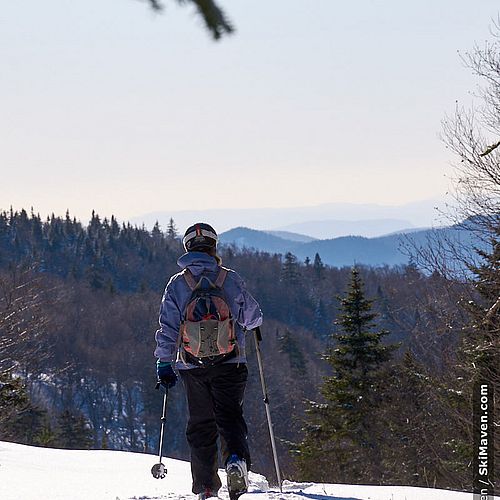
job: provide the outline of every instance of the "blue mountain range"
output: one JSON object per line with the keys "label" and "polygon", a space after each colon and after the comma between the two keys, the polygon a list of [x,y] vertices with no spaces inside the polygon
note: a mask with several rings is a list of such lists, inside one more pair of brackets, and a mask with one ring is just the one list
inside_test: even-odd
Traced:
{"label": "blue mountain range", "polygon": [[437,241],[452,241],[461,248],[472,249],[476,246],[482,246],[474,232],[459,226],[451,226],[442,228],[418,230],[371,238],[356,236],[347,236],[330,239],[313,239],[307,236],[283,232],[277,233],[238,227],[225,232],[220,235],[220,242],[225,245],[233,245],[240,249],[245,248],[272,253],[284,254],[290,252],[303,261],[308,257],[313,260],[317,252],[325,264],[336,267],[351,266],[355,264],[360,264],[372,266],[395,265],[402,265],[410,262],[410,256],[415,249],[424,246],[435,245]]}

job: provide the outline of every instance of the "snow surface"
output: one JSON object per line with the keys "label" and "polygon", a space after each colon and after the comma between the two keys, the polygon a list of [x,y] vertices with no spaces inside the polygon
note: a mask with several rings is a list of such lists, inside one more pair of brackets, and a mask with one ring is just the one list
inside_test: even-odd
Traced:
{"label": "snow surface", "polygon": [[[188,462],[167,458],[162,460],[169,471],[164,479],[154,479],[150,472],[152,466],[158,462],[158,457],[154,455],[104,450],[66,450],[32,447],[0,441],[0,500],[9,500],[194,500],[196,496],[191,493],[191,481],[190,466]],[[262,475],[250,473],[250,492],[242,496],[241,500],[428,500],[470,500],[472,494],[466,493],[413,487],[344,485],[284,482],[282,494],[278,489],[269,489],[267,481]],[[227,489],[223,487],[218,495],[224,499],[228,499]],[[220,475],[224,485],[226,476],[221,469]]]}

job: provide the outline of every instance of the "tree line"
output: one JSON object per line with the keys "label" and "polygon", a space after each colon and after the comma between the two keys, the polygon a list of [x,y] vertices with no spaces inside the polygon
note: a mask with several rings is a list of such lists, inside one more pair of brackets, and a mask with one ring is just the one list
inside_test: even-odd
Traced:
{"label": "tree line", "polygon": [[[70,217],[51,216],[42,222],[38,215],[13,211],[0,213],[0,367],[2,374],[1,402],[10,408],[2,414],[6,424],[0,437],[28,443],[55,446],[97,447],[154,452],[158,442],[160,398],[154,387],[155,377],[153,352],[158,310],[162,291],[169,276],[178,270],[176,260],[183,252],[173,220],[164,232],[157,224],[151,231],[93,215],[86,226]],[[321,383],[324,377],[335,377],[338,371],[331,354],[346,333],[342,319],[346,290],[353,286],[352,270],[326,267],[318,254],[302,263],[291,254],[270,254],[226,247],[219,250],[225,265],[236,268],[260,303],[265,315],[263,353],[284,472],[290,477],[308,477],[305,462],[298,451],[310,426],[307,420],[313,401],[318,400],[321,407],[329,397]],[[459,341],[448,334],[450,322],[461,323],[454,298],[464,287],[436,275],[426,276],[412,266],[373,269],[359,266],[357,277],[363,280],[362,293],[372,298],[370,316],[384,332],[384,345],[398,344],[390,363],[400,366],[406,362],[408,377],[443,372]],[[256,470],[272,476],[272,458],[267,436],[257,431],[266,425],[253,346],[249,337],[249,367],[254,376],[249,381],[246,409]],[[359,468],[348,468],[344,476],[328,466],[322,480],[390,482],[396,479],[410,484],[430,484],[432,473],[414,470],[382,473],[367,466],[374,458],[365,452],[359,454]],[[185,401],[181,388],[175,388],[169,403],[167,454],[187,460],[188,452],[184,437]],[[407,409],[398,397],[402,385],[414,386],[389,369],[382,398],[392,398],[389,413],[403,418]],[[394,434],[373,435],[370,447],[393,449]],[[60,438],[65,418],[76,437],[72,442]],[[421,434],[427,422],[414,427],[414,436],[405,436],[409,447]],[[373,408],[372,399],[365,394],[365,408]]]}

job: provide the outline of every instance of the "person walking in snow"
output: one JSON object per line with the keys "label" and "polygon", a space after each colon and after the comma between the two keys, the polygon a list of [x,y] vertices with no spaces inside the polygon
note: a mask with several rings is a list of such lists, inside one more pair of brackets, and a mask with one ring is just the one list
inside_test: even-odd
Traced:
{"label": "person walking in snow", "polygon": [[182,270],[170,278],[165,290],[161,304],[155,351],[158,380],[167,390],[175,385],[179,374],[186,390],[189,414],[186,435],[191,450],[192,491],[202,500],[216,496],[222,484],[218,474],[218,453],[217,440],[220,439],[221,455],[227,474],[227,482],[230,498],[234,500],[247,491],[250,456],[247,440],[247,428],[243,414],[243,397],[248,374],[245,353],[245,331],[262,325],[262,313],[258,304],[247,290],[241,277],[234,271],[222,266],[216,251],[218,238],[215,230],[209,224],[199,223],[188,228],[183,239],[185,253],[176,261]]}

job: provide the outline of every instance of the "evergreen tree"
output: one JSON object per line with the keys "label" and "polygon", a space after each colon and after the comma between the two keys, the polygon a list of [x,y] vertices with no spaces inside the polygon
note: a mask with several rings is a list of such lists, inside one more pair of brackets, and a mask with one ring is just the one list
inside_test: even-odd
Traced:
{"label": "evergreen tree", "polygon": [[300,276],[299,265],[297,259],[297,257],[290,252],[287,252],[284,257],[281,275],[281,281],[288,285],[292,285],[293,286],[298,284],[300,280]]}
{"label": "evergreen tree", "polygon": [[34,444],[44,447],[57,447],[57,435],[53,430],[51,426],[47,415],[46,421],[40,430],[35,439]]}
{"label": "evergreen tree", "polygon": [[325,357],[333,370],[333,375],[326,377],[320,390],[327,403],[321,404],[311,402],[308,411],[309,418],[305,430],[305,437],[299,446],[298,465],[306,480],[330,482],[368,481],[378,474],[372,470],[381,464],[375,439],[376,431],[374,427],[373,413],[380,401],[383,382],[382,369],[396,347],[383,345],[382,338],[389,333],[384,330],[374,332],[376,314],[372,312],[372,301],[365,298],[362,281],[356,268],[351,272],[351,280],[347,294],[341,300],[341,312],[336,323],[340,328],[340,332],[332,338],[334,344],[327,352]]}
{"label": "evergreen tree", "polygon": [[43,409],[33,404],[30,400],[25,385],[21,379],[13,377],[11,373],[0,374],[0,439],[12,441],[30,445],[47,444],[51,443],[47,430],[49,428],[48,421],[47,412]]}
{"label": "evergreen tree", "polygon": [[80,413],[76,413],[69,410],[64,410],[59,416],[57,420],[57,426],[56,430],[57,438],[57,445],[63,448],[72,449],[90,449],[93,444],[93,439],[90,427],[84,416]]}
{"label": "evergreen tree", "polygon": [[[454,485],[459,486],[458,482],[450,477],[450,470],[455,469],[462,458],[457,446],[457,425],[450,426],[450,421],[439,400],[459,396],[426,370],[415,358],[411,352],[406,352],[401,362],[388,373],[384,390],[384,402],[372,417],[384,423],[385,433],[381,434],[379,443],[382,468],[382,473],[379,478],[381,484],[397,484],[444,488]],[[472,451],[468,445],[467,450],[469,457]]]}
{"label": "evergreen tree", "polygon": [[16,418],[18,414],[28,406],[29,400],[25,387],[21,380],[12,376],[10,372],[2,373],[0,371],[0,438],[9,438],[10,425]]}
{"label": "evergreen tree", "polygon": [[295,339],[289,329],[286,329],[283,335],[279,337],[280,347],[280,352],[287,354],[290,364],[291,371],[295,375],[305,376],[306,374],[305,358],[300,346],[300,342]]}
{"label": "evergreen tree", "polygon": [[[452,367],[448,381],[448,390],[440,403],[456,421],[455,439],[443,442],[442,448],[451,448],[455,459],[451,462],[445,455],[441,460],[444,467],[448,468],[450,480],[465,487],[471,483],[471,471],[468,464],[474,451],[472,447],[474,434],[473,407],[474,392],[482,384],[487,384],[490,394],[500,394],[500,222],[491,232],[491,252],[483,251],[478,252],[483,259],[481,264],[470,268],[475,274],[474,287],[477,294],[474,300],[465,302],[465,306],[470,318],[469,324],[465,327],[458,351],[458,362]],[[499,422],[498,405],[493,405],[492,422]],[[499,457],[500,447],[498,440],[494,440],[492,453]],[[493,476],[497,477],[500,473],[500,464],[495,460]]]}
{"label": "evergreen tree", "polygon": [[152,237],[155,242],[161,241],[163,235],[161,229],[160,225],[158,221],[156,221],[151,233]]}
{"label": "evergreen tree", "polygon": [[110,231],[112,239],[114,239],[118,238],[120,231],[120,227],[115,217],[112,214],[111,218]]}
{"label": "evergreen tree", "polygon": [[178,238],[178,231],[174,221],[171,217],[167,226],[167,237],[171,240]]}
{"label": "evergreen tree", "polygon": [[500,220],[491,237],[491,252],[478,251],[483,260],[481,264],[471,268],[475,275],[474,285],[478,295],[477,299],[468,303],[471,320],[462,348],[463,359],[466,369],[471,372],[476,380],[481,379],[495,383],[495,389],[500,390],[500,272]]}
{"label": "evergreen tree", "polygon": [[285,255],[281,270],[280,282],[283,288],[281,294],[286,303],[287,314],[290,324],[300,324],[303,319],[302,311],[305,305],[305,295],[303,289],[300,270],[300,266],[298,262],[297,257],[288,251]]}
{"label": "evergreen tree", "polygon": [[[108,434],[108,432],[104,431],[102,435],[101,444],[101,449],[105,450],[109,449]],[[145,442],[147,443],[147,439]]]}
{"label": "evergreen tree", "polygon": [[337,347],[329,351],[327,358],[334,369],[343,379],[345,374],[350,374],[351,377],[359,382],[361,388],[366,387],[370,382],[370,376],[377,371],[380,365],[389,360],[394,347],[389,347],[382,344],[381,339],[390,332],[383,330],[376,332],[372,331],[375,326],[374,320],[379,315],[372,311],[373,301],[365,298],[362,280],[357,269],[353,268],[351,274],[351,281],[347,295],[340,299],[342,311],[335,323],[339,326],[344,333],[333,337]]}
{"label": "evergreen tree", "polygon": [[316,308],[314,314],[313,331],[321,338],[326,338],[328,335],[330,327],[330,323],[323,299],[318,299]]}
{"label": "evergreen tree", "polygon": [[314,259],[314,261],[313,266],[315,279],[318,281],[321,281],[323,277],[323,272],[325,267],[321,259],[320,255],[316,252]]}

